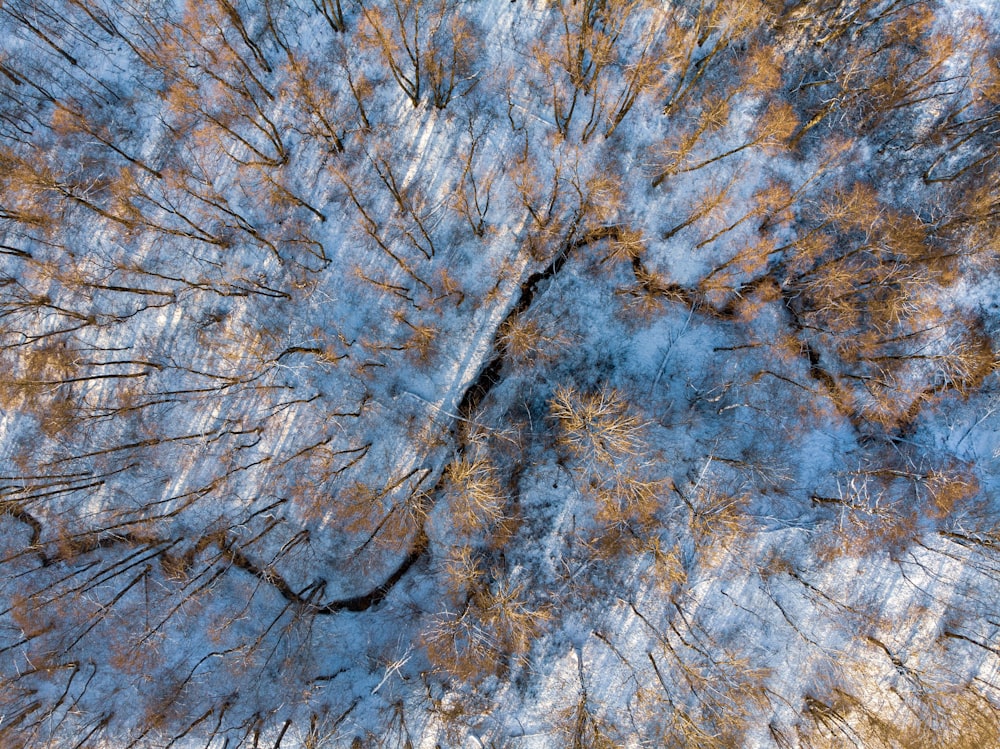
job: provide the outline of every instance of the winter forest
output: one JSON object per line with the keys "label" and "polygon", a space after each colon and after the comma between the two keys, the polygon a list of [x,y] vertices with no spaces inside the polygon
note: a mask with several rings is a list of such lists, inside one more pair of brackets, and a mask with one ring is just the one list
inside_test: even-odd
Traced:
{"label": "winter forest", "polygon": [[2,0],[0,29],[0,748],[21,749],[563,748],[984,749],[1000,744],[1000,6],[991,0]]}

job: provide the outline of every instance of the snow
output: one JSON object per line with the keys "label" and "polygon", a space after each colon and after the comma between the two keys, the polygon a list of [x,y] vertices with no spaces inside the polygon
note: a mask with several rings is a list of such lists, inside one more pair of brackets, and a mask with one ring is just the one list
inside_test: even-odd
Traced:
{"label": "snow", "polygon": [[[966,389],[948,386],[948,358],[973,331],[996,352],[1000,336],[993,255],[961,258],[947,276],[932,265],[912,307],[942,311],[929,333],[908,317],[859,357],[844,352],[867,328],[809,310],[811,288],[790,269],[798,238],[812,230],[846,245],[870,242],[863,261],[891,263],[877,226],[831,229],[826,204],[859,180],[878,182],[882,213],[938,221],[951,191],[919,179],[938,146],[924,143],[906,158],[880,147],[887,133],[862,133],[836,158],[819,143],[860,117],[849,101],[793,150],[750,148],[709,161],[752,140],[767,98],[734,91],[727,123],[702,132],[680,171],[651,186],[664,168],[663,141],[698,127],[698,96],[728,94],[740,52],[720,52],[684,110],[665,118],[659,91],[642,95],[611,137],[580,141],[593,92],[581,92],[567,138],[554,132],[553,89],[537,58],[560,49],[559,3],[485,0],[448,10],[478,24],[482,46],[473,88],[438,111],[426,99],[413,108],[371,46],[363,45],[360,12],[347,3],[350,31],[336,36],[308,2],[271,6],[294,54],[330,61],[314,82],[333,91],[328,111],[346,145],[339,155],[305,129],[306,117],[258,3],[234,4],[273,66],[265,73],[231,27],[226,38],[277,96],[269,102],[239,69],[213,69],[210,45],[199,49],[185,29],[112,7],[122,35],[160,34],[183,46],[196,109],[210,89],[243,84],[279,130],[290,156],[285,167],[247,166],[253,150],[167,103],[171,86],[72,3],[42,21],[80,63],[74,66],[8,14],[0,22],[0,63],[106,115],[124,150],[163,171],[161,180],[90,139],[50,133],[51,102],[32,86],[5,80],[4,149],[51,166],[56,182],[33,189],[4,182],[13,208],[29,198],[54,217],[48,229],[4,218],[0,242],[32,252],[32,259],[0,254],[0,539],[1,738],[16,745],[231,746],[418,746],[811,746],[825,734],[822,704],[839,711],[831,741],[866,744],[872,714],[906,729],[947,724],[941,736],[963,731],[959,696],[1000,711],[994,601],[999,577],[994,543],[1000,455],[995,370]],[[559,388],[620,398],[634,433],[603,460],[573,449],[551,407]],[[467,520],[452,468],[461,457],[486,461],[504,517]],[[430,645],[443,623],[459,620],[488,644],[480,666],[445,661]],[[64,186],[113,213],[117,172],[131,169],[142,221],[127,226],[58,194]],[[910,108],[887,126],[916,138],[966,101],[959,92]],[[484,236],[476,236],[456,205],[467,167],[481,190],[492,180]],[[754,196],[776,177],[796,196],[790,215],[762,230]],[[948,3],[937,10],[941,27],[999,18],[991,2]],[[613,88],[637,65],[639,22],[627,26],[606,79]],[[944,513],[934,508],[933,471],[978,488]],[[788,65],[838,64],[835,48],[798,47],[787,31]],[[513,321],[539,336],[522,359],[506,354],[500,339]],[[631,228],[643,239],[634,264],[595,229]],[[366,131],[340,64],[372,82]],[[264,195],[267,174],[327,216]],[[768,238],[779,248],[758,267],[728,262]],[[898,417],[875,423],[882,388],[896,394]],[[803,124],[818,108],[808,87],[792,102]],[[511,620],[538,631],[524,642],[502,640]],[[232,126],[263,151],[262,133],[234,114]],[[378,601],[355,610],[341,604],[385,586]],[[455,589],[453,561],[465,552],[470,576]],[[462,411],[475,383],[489,391],[471,412]],[[192,4],[184,12],[221,14],[221,6]],[[712,26],[700,50],[707,51],[724,29]],[[643,290],[641,268],[665,288]],[[961,44],[948,71],[966,71]],[[717,208],[703,212],[707,197],[726,191]],[[157,10],[180,23],[179,5]],[[36,123],[15,139],[17,121]]]}

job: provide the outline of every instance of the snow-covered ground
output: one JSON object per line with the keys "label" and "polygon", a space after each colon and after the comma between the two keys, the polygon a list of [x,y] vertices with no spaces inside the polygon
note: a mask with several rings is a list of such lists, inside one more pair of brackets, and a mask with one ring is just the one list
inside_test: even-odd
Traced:
{"label": "snow-covered ground", "polygon": [[993,3],[860,0],[826,3],[442,0],[144,3],[8,2],[0,11],[0,746],[69,747],[985,747],[1000,744],[1000,594],[997,246],[1000,15]]}

